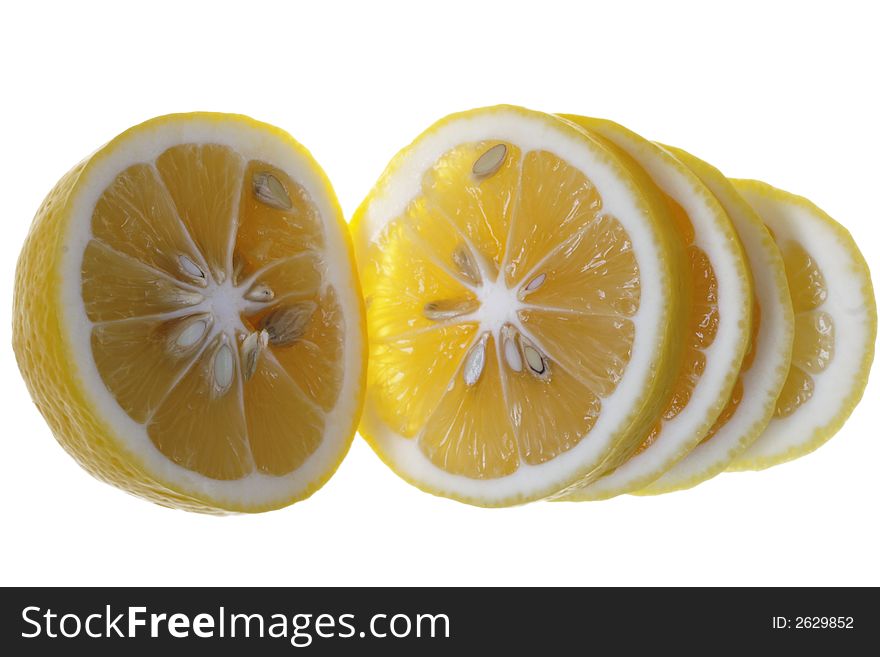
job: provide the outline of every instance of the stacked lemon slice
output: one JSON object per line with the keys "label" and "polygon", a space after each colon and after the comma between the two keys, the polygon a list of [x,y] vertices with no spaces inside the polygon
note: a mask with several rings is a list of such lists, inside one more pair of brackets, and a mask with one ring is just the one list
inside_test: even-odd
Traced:
{"label": "stacked lemon slice", "polygon": [[464,112],[439,121],[394,158],[355,216],[352,227],[366,305],[370,365],[361,432],[384,461],[403,478],[427,491],[477,505],[501,506],[543,498],[592,501],[625,493],[652,494],[690,487],[726,469],[765,467],[813,450],[840,427],[864,391],[876,330],[876,310],[867,266],[848,232],[810,203],[760,183],[728,180],[719,171],[684,151],[653,143],[614,123],[572,115],[555,116],[504,106]]}

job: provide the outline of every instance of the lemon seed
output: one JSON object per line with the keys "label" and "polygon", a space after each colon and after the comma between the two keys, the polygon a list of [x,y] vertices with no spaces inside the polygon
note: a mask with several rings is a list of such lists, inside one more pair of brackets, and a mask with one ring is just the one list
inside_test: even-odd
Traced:
{"label": "lemon seed", "polygon": [[482,285],[482,278],[475,259],[473,255],[466,245],[460,243],[453,251],[452,256],[452,260],[457,269],[459,274],[468,281],[475,285]]}
{"label": "lemon seed", "polygon": [[205,273],[191,258],[186,255],[179,255],[178,262],[182,272],[187,275],[200,285],[206,285],[206,277]]}
{"label": "lemon seed", "polygon": [[178,346],[185,348],[191,347],[199,341],[204,334],[207,328],[207,323],[202,320],[193,323],[186,327],[178,336],[176,342]]}
{"label": "lemon seed", "polygon": [[463,300],[440,300],[427,303],[423,309],[423,313],[426,318],[433,321],[442,321],[468,314],[474,311],[478,308],[478,301],[465,299]]}
{"label": "lemon seed", "polygon": [[304,335],[307,326],[318,305],[313,302],[307,301],[284,306],[272,311],[262,320],[262,328],[267,332],[269,344],[280,347],[292,345]]}
{"label": "lemon seed", "polygon": [[211,316],[205,313],[192,315],[179,320],[174,320],[168,323],[168,333],[167,348],[170,353],[180,355],[190,352],[193,347],[201,342],[206,334],[210,324]]}
{"label": "lemon seed", "polygon": [[216,391],[222,395],[230,388],[234,372],[233,354],[231,349],[227,344],[223,344],[215,353],[213,361],[213,376]]}
{"label": "lemon seed", "polygon": [[255,197],[263,203],[271,207],[282,210],[288,210],[292,208],[292,203],[288,194],[284,186],[278,178],[269,172],[261,172],[254,175],[253,180],[253,189]]}
{"label": "lemon seed", "polygon": [[530,372],[539,379],[546,379],[549,375],[549,365],[546,359],[536,347],[528,340],[520,336],[520,340],[522,347],[524,356]]}
{"label": "lemon seed", "polygon": [[485,363],[487,334],[484,334],[476,345],[473,346],[466,358],[464,365],[463,379],[466,386],[472,386],[476,384],[480,378],[484,369]]}
{"label": "lemon seed", "polygon": [[503,350],[506,362],[512,371],[517,372],[521,372],[523,368],[523,363],[521,354],[512,330],[505,326],[503,341]]}
{"label": "lemon seed", "polygon": [[274,292],[266,283],[260,283],[251,287],[251,289],[244,295],[245,299],[255,302],[266,302],[271,301],[274,297]]}
{"label": "lemon seed", "polygon": [[537,289],[542,286],[546,279],[546,273],[541,273],[530,281],[525,287],[525,291],[531,292]]}
{"label": "lemon seed", "polygon": [[258,332],[253,332],[246,337],[242,344],[241,348],[243,373],[245,381],[251,380],[256,371],[260,355],[262,351],[268,344],[268,332],[264,329]]}
{"label": "lemon seed", "polygon": [[503,163],[507,153],[507,146],[504,144],[497,144],[489,149],[475,161],[472,171],[474,176],[480,178],[488,177],[495,173],[499,170]]}

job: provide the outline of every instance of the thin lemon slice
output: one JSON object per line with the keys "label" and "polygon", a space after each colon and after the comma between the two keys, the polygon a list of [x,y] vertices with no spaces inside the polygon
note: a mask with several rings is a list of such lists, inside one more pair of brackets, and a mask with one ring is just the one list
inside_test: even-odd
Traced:
{"label": "thin lemon slice", "polygon": [[757,181],[734,180],[735,187],[766,223],[782,253],[794,310],[795,324],[791,367],[777,403],[774,417],[759,438],[731,464],[730,470],[761,469],[802,456],[818,448],[839,430],[863,394],[873,358],[877,326],[876,302],[867,264],[849,232],[808,200]]}
{"label": "thin lemon slice", "polygon": [[563,500],[598,500],[642,489],[687,455],[706,435],[730,399],[749,341],[753,296],[750,276],[740,241],[724,209],[697,176],[662,148],[611,121],[564,115],[568,119],[622,151],[647,173],[668,200],[675,218],[674,228],[689,263],[691,282],[687,327],[677,336],[683,351],[678,375],[670,389],[667,405],[649,432],[639,438],[640,445],[633,456],[614,471],[595,481],[567,492]]}
{"label": "thin lemon slice", "polygon": [[725,469],[729,463],[753,443],[771,420],[789,368],[794,332],[794,319],[782,257],[770,234],[758,216],[736,191],[732,184],[714,167],[682,150],[667,146],[663,147],[695,173],[718,200],[730,218],[743,246],[753,278],[755,296],[752,318],[751,343],[730,400],[704,439],[683,459],[674,465],[658,479],[636,494],[658,494],[691,487],[714,476]]}
{"label": "thin lemon slice", "polygon": [[427,491],[477,505],[502,506],[546,497],[577,481],[593,479],[628,456],[660,407],[675,364],[668,349],[680,315],[673,285],[679,263],[657,216],[667,210],[645,194],[615,158],[577,129],[553,117],[505,105],[462,113],[441,120],[395,157],[354,217],[353,230],[366,301],[371,357],[367,397],[360,431],[379,455],[402,478]]}
{"label": "thin lemon slice", "polygon": [[37,404],[61,444],[92,474],[125,490],[164,505],[205,512],[258,511],[286,505],[311,494],[331,476],[350,445],[360,408],[366,355],[363,312],[348,234],[331,186],[308,152],[283,131],[241,116],[200,113],[160,117],[130,129],[93,154],[61,180],[40,208],[20,258],[16,279],[13,340],[19,366]]}

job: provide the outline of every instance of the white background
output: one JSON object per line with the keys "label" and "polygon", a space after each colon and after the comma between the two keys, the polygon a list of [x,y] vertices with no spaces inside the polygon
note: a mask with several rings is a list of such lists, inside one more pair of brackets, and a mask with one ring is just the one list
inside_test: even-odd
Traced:
{"label": "white background", "polygon": [[694,2],[409,2],[153,2],[4,3],[0,20],[0,127],[3,234],[0,262],[0,388],[3,398],[0,548],[0,584],[407,585],[880,584],[878,521],[878,384],[876,372],[862,403],[836,438],[807,458],[760,473],[724,475],[691,491],[654,498],[623,497],[602,503],[537,504],[505,510],[481,510],[421,493],[391,474],[359,437],[336,476],[309,500],[271,514],[217,518],[167,510],[119,492],[89,477],[58,446],[29,398],[8,345],[14,264],[34,211],[58,178],[81,158],[127,127],[158,114],[194,110],[241,112],[281,126],[310,148],[332,180],[349,217],[392,155],[431,123],[449,112],[501,102],[612,118],[649,137],[689,149],[733,176],[755,177],[808,196],[850,229],[876,273],[880,270],[878,218],[878,22],[869,2]]}

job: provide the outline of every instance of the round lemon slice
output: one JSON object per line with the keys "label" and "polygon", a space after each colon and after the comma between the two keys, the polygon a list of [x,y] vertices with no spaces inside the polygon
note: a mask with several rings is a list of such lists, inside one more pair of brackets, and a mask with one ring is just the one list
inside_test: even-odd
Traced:
{"label": "round lemon slice", "polygon": [[668,346],[679,315],[673,283],[679,277],[668,241],[653,204],[614,157],[579,130],[555,117],[504,105],[457,114],[441,120],[395,157],[352,220],[356,250],[364,287],[370,348],[368,389],[360,431],[383,460],[404,479],[426,491],[476,505],[503,506],[546,497],[575,482],[592,479],[627,457],[660,408],[674,369]]}
{"label": "round lemon slice", "polygon": [[759,217],[737,192],[728,179],[714,167],[682,150],[664,146],[664,148],[695,173],[718,200],[733,223],[744,249],[753,278],[754,298],[752,317],[751,342],[729,401],[708,433],[688,455],[665,472],[661,477],[636,494],[658,494],[691,487],[720,473],[760,435],[772,418],[777,400],[788,372],[794,333],[794,319],[782,257],[771,236]]}
{"label": "round lemon slice", "polygon": [[348,234],[331,185],[309,153],[286,133],[243,116],[199,113],[160,117],[126,131],[78,165],[59,182],[41,206],[20,257],[16,277],[13,342],[20,369],[37,404],[61,444],[92,474],[125,490],[164,505],[205,512],[258,511],[279,507],[309,496],[331,476],[348,449],[357,423],[363,389],[366,351],[362,305]]}
{"label": "round lemon slice", "polygon": [[561,499],[576,501],[604,499],[644,488],[683,458],[705,437],[729,400],[748,345],[751,326],[752,296],[751,279],[740,241],[723,207],[694,173],[660,147],[615,123],[603,120],[565,115],[569,119],[623,153],[646,172],[666,197],[675,218],[674,229],[686,254],[689,289],[688,326],[675,338],[682,342],[681,362],[675,382],[670,388],[667,404],[651,429],[639,438],[639,446],[634,454],[615,470],[595,481],[567,492]]}
{"label": "round lemon slice", "polygon": [[776,405],[774,417],[761,435],[730,467],[735,470],[761,469],[802,456],[818,448],[839,430],[863,395],[873,357],[877,326],[876,304],[868,266],[848,231],[805,198],[788,193],[757,181],[733,180],[735,187],[766,223],[782,253],[793,306],[795,322],[791,367]]}

